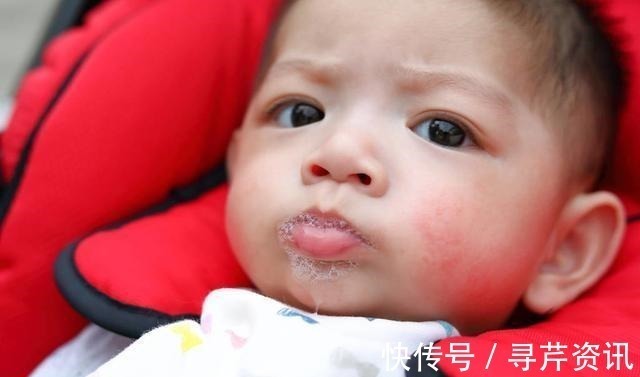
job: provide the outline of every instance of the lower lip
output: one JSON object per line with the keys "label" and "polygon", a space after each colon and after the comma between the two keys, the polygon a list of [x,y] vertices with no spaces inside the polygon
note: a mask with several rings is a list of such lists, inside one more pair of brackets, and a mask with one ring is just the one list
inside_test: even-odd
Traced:
{"label": "lower lip", "polygon": [[361,240],[353,234],[334,228],[321,228],[306,224],[297,224],[292,230],[292,240],[297,249],[302,253],[312,258],[329,260],[344,256],[353,248],[362,244]]}

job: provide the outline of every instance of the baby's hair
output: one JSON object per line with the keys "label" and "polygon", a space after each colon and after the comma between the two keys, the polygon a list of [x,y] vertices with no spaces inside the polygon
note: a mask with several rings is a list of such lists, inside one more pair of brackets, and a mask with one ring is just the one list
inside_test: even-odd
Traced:
{"label": "baby's hair", "polygon": [[262,54],[255,82],[254,83],[254,92],[258,90],[272,62],[274,45],[275,37],[281,25],[284,18],[293,4],[299,0],[281,0],[280,4],[270,28],[269,29],[262,48]]}
{"label": "baby's hair", "polygon": [[[623,57],[615,41],[605,30],[610,30],[614,21],[604,18],[595,0],[481,0],[500,15],[512,22],[523,31],[529,41],[528,50],[532,57],[530,76],[538,80],[533,84],[537,94],[533,100],[545,114],[565,114],[558,131],[565,142],[570,176],[586,188],[593,189],[599,184],[609,165],[616,134],[620,110],[625,98],[625,72],[622,65]],[[278,14],[266,42],[256,88],[261,82],[271,62],[274,38],[280,24],[293,4],[303,0],[283,0]],[[588,111],[587,116],[579,111]]]}
{"label": "baby's hair", "polygon": [[[482,0],[522,28],[530,39],[530,50],[533,55],[533,77],[538,77],[537,87],[544,98],[538,98],[538,104],[553,112],[561,111],[574,119],[573,123],[568,117],[563,130],[569,165],[578,179],[586,180],[587,186],[592,188],[599,184],[610,162],[611,153],[615,139],[620,110],[625,100],[625,72],[622,64],[623,58],[622,53],[616,46],[620,43],[604,30],[611,30],[614,22],[604,17],[595,0],[586,1],[576,0]],[[576,111],[588,111],[590,116],[575,114]],[[586,120],[588,124],[573,124]]]}

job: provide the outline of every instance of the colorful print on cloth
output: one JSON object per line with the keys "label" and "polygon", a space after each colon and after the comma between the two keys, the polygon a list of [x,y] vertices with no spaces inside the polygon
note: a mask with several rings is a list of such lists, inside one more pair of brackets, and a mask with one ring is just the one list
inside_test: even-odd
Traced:
{"label": "colorful print on cloth", "polygon": [[319,322],[318,321],[293,309],[286,307],[278,310],[277,313],[278,314],[282,316],[289,317],[299,317],[307,323],[312,324],[316,324]]}
{"label": "colorful print on cloth", "polygon": [[188,322],[184,321],[169,325],[168,326],[169,330],[181,338],[181,349],[183,353],[188,352],[189,350],[202,344],[203,340],[199,333],[198,328],[193,328],[194,326],[193,322]]}
{"label": "colorful print on cloth", "polygon": [[449,323],[445,321],[441,320],[437,320],[436,322],[440,324],[444,329],[446,333],[446,337],[448,337],[452,336],[457,332],[453,326]]}
{"label": "colorful print on cloth", "polygon": [[320,315],[289,307],[280,302],[246,289],[220,289],[210,293],[204,303],[200,324],[193,321],[182,321],[153,330],[134,343],[122,353],[103,366],[93,377],[154,376],[210,377],[214,376],[237,377],[372,377],[376,376],[403,377],[405,370],[401,367],[389,370],[385,350],[399,344],[409,350],[417,350],[420,344],[427,344],[458,333],[451,325],[443,321],[417,322],[396,321],[374,318]]}

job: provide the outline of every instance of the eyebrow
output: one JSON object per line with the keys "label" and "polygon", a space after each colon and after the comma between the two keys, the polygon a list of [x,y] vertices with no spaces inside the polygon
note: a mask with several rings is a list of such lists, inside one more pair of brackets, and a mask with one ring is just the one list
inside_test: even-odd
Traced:
{"label": "eyebrow", "polygon": [[313,81],[319,84],[326,85],[332,82],[337,81],[343,78],[348,74],[348,70],[338,60],[310,58],[301,58],[297,57],[274,62],[266,76],[277,76],[289,73],[292,71],[303,73]]}
{"label": "eyebrow", "polygon": [[479,98],[488,104],[495,105],[505,110],[512,111],[514,104],[512,99],[505,91],[474,75],[463,71],[441,67],[434,67],[418,65],[403,65],[398,67],[393,68],[395,76],[400,78],[401,86],[408,91],[418,92],[433,87],[447,87],[468,93]]}
{"label": "eyebrow", "polygon": [[[439,66],[406,64],[392,67],[389,71],[394,77],[401,90],[418,93],[436,87],[446,87],[468,93],[488,104],[496,106],[511,113],[514,104],[512,99],[506,92],[478,77],[472,74],[462,71]],[[267,75],[278,76],[292,71],[303,73],[314,82],[323,85],[343,79],[350,72],[338,59],[295,57],[274,62]]]}

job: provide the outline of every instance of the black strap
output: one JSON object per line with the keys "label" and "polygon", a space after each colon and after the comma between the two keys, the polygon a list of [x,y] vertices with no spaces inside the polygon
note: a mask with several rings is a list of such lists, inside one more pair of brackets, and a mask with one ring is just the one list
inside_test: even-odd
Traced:
{"label": "black strap", "polygon": [[39,41],[38,46],[30,62],[28,69],[32,69],[41,65],[43,52],[45,48],[52,39],[72,27],[79,26],[87,13],[96,6],[102,2],[102,0],[59,0],[58,4],[46,28],[46,30]]}
{"label": "black strap", "polygon": [[187,313],[179,315],[170,315],[151,309],[121,303],[111,298],[104,293],[99,291],[86,281],[76,267],[74,255],[79,244],[85,239],[97,232],[120,227],[132,221],[168,210],[175,205],[196,199],[201,195],[224,182],[227,178],[225,163],[223,162],[214,169],[204,175],[192,184],[172,190],[165,201],[127,219],[105,226],[73,243],[64,249],[58,257],[55,264],[55,279],[61,293],[73,308],[88,319],[102,327],[119,334],[133,338],[139,337],[144,333],[156,327],[184,319],[198,320],[198,314]]}
{"label": "black strap", "polygon": [[124,304],[112,299],[89,284],[78,271],[74,262],[75,251],[78,244],[76,243],[71,245],[60,254],[56,261],[55,268],[55,276],[58,287],[63,295],[68,301],[72,307],[98,325],[113,332],[132,338],[137,338],[153,328],[184,319],[198,320],[198,316],[194,314],[188,314],[172,316],[153,310]]}

